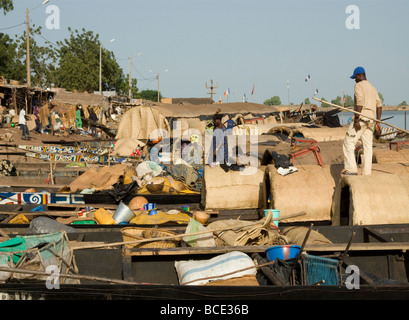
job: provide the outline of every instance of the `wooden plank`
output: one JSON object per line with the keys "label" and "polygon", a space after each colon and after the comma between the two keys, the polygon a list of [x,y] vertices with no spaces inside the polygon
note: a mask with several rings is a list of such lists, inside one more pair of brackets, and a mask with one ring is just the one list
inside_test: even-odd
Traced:
{"label": "wooden plank", "polygon": [[233,251],[239,251],[247,253],[254,253],[263,252],[271,246],[241,246],[229,247],[188,247],[166,248],[131,248],[123,247],[123,255],[128,256],[154,256],[161,255],[165,256],[174,255],[184,255],[207,254],[221,254]]}
{"label": "wooden plank", "polygon": [[[69,241],[68,243],[71,249],[72,247],[72,249],[81,248],[79,247],[95,244],[103,244],[105,243],[101,241],[101,242],[92,241],[92,242],[73,241],[72,241]],[[108,247],[107,247],[104,249],[112,249]]]}
{"label": "wooden plank", "polygon": [[76,207],[85,208],[85,206],[88,206],[92,208],[100,208],[111,209],[115,209],[119,206],[115,204],[107,204],[99,203],[91,204],[93,203],[81,204],[64,204],[52,203],[44,205],[48,208],[58,207],[62,207],[71,208]]}
{"label": "wooden plank", "polygon": [[6,214],[12,217],[13,217],[19,214],[22,214],[28,217],[29,216],[60,216],[69,217],[76,216],[79,211],[45,211],[21,212],[23,211],[18,212],[14,212],[0,211],[0,214]]}
{"label": "wooden plank", "polygon": [[[252,253],[263,252],[273,245],[268,245],[266,246],[253,246],[207,247],[188,247],[166,248],[129,248],[125,247],[123,250],[123,255],[136,256],[146,256],[161,255],[165,256],[172,255],[183,255],[206,254],[220,254],[235,251],[241,251],[247,253]],[[381,243],[353,243],[348,251],[405,251],[409,250],[409,242],[386,242]],[[344,252],[348,244],[346,243],[340,243],[338,244],[306,244],[304,250],[307,252]]]}
{"label": "wooden plank", "polygon": [[[392,250],[405,251],[409,250],[409,242],[381,242],[383,243],[376,242],[371,243],[352,243],[348,251],[387,251]],[[305,246],[305,251],[322,251],[327,252],[334,251],[344,251],[347,245],[346,243],[341,243],[337,244],[310,244]]]}
{"label": "wooden plank", "polygon": [[132,282],[134,281],[132,269],[132,258],[129,256],[122,255],[122,264],[123,280]]}

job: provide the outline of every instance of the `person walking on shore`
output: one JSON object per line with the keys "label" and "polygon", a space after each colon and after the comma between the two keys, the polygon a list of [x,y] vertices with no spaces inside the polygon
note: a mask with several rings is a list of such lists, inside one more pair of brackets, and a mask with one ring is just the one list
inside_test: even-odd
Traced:
{"label": "person walking on shore", "polygon": [[366,73],[363,67],[357,67],[350,78],[355,79],[354,94],[354,110],[362,115],[354,114],[354,118],[349,127],[344,139],[343,147],[344,161],[344,169],[340,174],[349,175],[357,175],[357,165],[354,152],[356,143],[360,139],[362,140],[364,156],[362,166],[362,175],[370,175],[372,170],[373,140],[374,127],[377,132],[381,132],[380,123],[369,119],[364,116],[366,116],[370,118],[380,120],[382,112],[382,104],[377,91],[374,86],[367,81],[366,77]]}
{"label": "person walking on shore", "polygon": [[30,140],[30,136],[27,124],[28,117],[26,115],[24,108],[22,107],[19,114],[19,122],[20,128],[22,131],[22,139],[25,140]]}

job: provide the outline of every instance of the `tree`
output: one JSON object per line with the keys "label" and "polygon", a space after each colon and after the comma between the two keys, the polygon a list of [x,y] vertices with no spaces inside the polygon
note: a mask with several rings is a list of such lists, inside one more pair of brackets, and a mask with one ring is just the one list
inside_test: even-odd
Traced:
{"label": "tree", "polygon": [[408,103],[406,101],[402,101],[398,106],[408,106]]}
{"label": "tree", "polygon": [[355,103],[354,102],[353,98],[351,96],[347,95],[345,95],[345,105],[343,106],[348,107],[353,107]]}
{"label": "tree", "polygon": [[263,104],[266,105],[281,105],[281,101],[279,97],[280,96],[275,96],[271,98],[264,101]]}
{"label": "tree", "polygon": [[308,99],[310,98],[306,98],[304,101],[304,104],[311,104],[310,100]]}
{"label": "tree", "polygon": [[14,8],[13,4],[13,0],[0,0],[0,9],[3,10],[3,14],[6,15],[6,13],[13,10]]}
{"label": "tree", "polygon": [[338,105],[342,105],[342,98],[339,96],[336,97],[338,98],[331,100],[331,103]]}
{"label": "tree", "polygon": [[[321,102],[321,107],[326,108],[326,107],[330,107],[330,105],[325,103],[326,102]],[[319,99],[321,100],[324,101],[328,101],[324,98]]]}
{"label": "tree", "polygon": [[26,68],[22,61],[17,58],[16,51],[18,44],[11,39],[7,34],[0,33],[0,75],[4,76],[7,79],[11,80],[24,81],[26,74]]}
{"label": "tree", "polygon": [[[158,91],[156,90],[144,90],[139,93],[138,93],[137,97],[140,99],[155,101],[155,103],[158,99]],[[162,96],[159,92],[159,94],[161,100]]]}
{"label": "tree", "polygon": [[[128,73],[124,80],[121,84],[118,90],[119,95],[124,95],[128,96],[129,94],[129,75]],[[137,80],[138,79],[132,78],[131,81],[131,98],[135,99],[138,95]]]}
{"label": "tree", "polygon": [[[91,92],[99,90],[99,64],[100,46],[99,35],[94,35],[92,31],[87,31],[83,28],[80,34],[77,29],[74,31],[70,28],[67,30],[71,32],[70,38],[63,41],[58,41],[59,49],[56,51],[59,58],[59,66],[56,71],[56,84],[71,91],[75,90],[82,91]],[[125,79],[122,70],[116,61],[113,53],[102,47],[102,90],[119,90]]]}

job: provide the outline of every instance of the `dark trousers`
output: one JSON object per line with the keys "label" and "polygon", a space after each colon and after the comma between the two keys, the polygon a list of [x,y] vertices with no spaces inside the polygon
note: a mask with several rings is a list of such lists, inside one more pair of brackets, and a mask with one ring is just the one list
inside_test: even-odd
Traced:
{"label": "dark trousers", "polygon": [[35,120],[36,124],[36,128],[34,130],[39,133],[41,133],[42,127],[41,123],[39,119],[37,119]]}
{"label": "dark trousers", "polygon": [[28,126],[25,124],[20,124],[20,125],[22,132],[22,137],[23,139],[28,138],[30,138],[29,129],[28,131]]}

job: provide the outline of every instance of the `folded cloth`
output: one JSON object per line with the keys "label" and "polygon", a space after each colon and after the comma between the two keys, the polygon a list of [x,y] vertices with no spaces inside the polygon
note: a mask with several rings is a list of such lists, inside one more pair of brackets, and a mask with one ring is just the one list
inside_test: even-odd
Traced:
{"label": "folded cloth", "polygon": [[295,167],[293,166],[289,166],[291,167],[285,168],[281,167],[277,168],[277,173],[278,173],[283,176],[285,176],[294,172],[296,172],[299,170]]}

